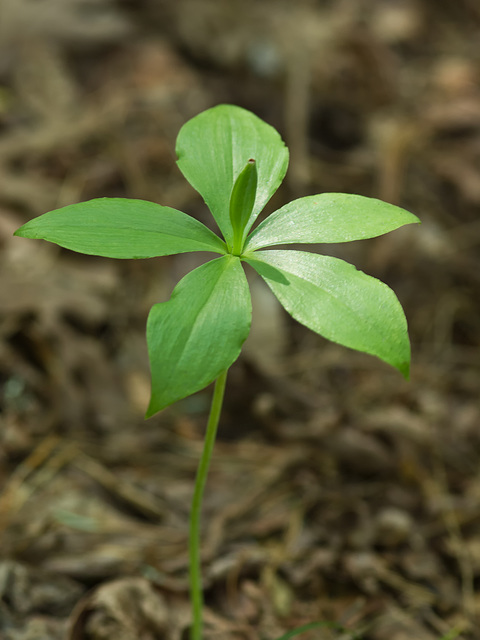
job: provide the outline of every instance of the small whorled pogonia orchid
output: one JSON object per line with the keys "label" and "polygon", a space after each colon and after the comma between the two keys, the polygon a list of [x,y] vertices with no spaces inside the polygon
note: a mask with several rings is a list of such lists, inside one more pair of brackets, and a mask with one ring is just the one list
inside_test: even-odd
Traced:
{"label": "small whorled pogonia orchid", "polygon": [[[134,259],[201,251],[219,255],[186,275],[174,289],[169,300],[152,306],[147,323],[147,339],[151,370],[152,388],[147,417],[216,381],[204,445],[197,475],[190,517],[190,579],[193,615],[191,639],[201,640],[203,606],[200,553],[200,517],[202,498],[222,405],[228,369],[238,357],[251,325],[251,299],[243,264],[248,264],[260,275],[293,318],[331,341],[378,357],[397,368],[405,377],[409,377],[410,349],[406,319],[395,294],[388,286],[340,259],[303,251],[271,248],[278,245],[346,242],[375,237],[420,220],[407,211],[376,199],[339,193],[328,193],[300,198],[278,209],[252,230],[256,219],[284,179],[288,163],[288,150],[276,130],[248,111],[232,105],[219,105],[195,116],[180,129],[176,146],[179,168],[208,205],[220,232],[219,236],[197,220],[180,211],[143,200],[102,198],[67,206],[35,218],[16,231],[17,236],[44,239],[78,252],[113,258]],[[284,636],[284,640],[307,630],[303,627]],[[309,629],[327,624],[319,622],[307,625]]]}
{"label": "small whorled pogonia orchid", "polygon": [[340,259],[297,250],[267,249],[272,246],[305,243],[338,243],[374,237],[419,220],[414,215],[396,206],[371,198],[348,194],[330,193],[304,197],[291,202],[270,215],[251,232],[257,217],[283,180],[288,165],[288,151],[277,131],[250,112],[236,106],[219,105],[195,116],[180,129],[176,147],[179,168],[208,204],[223,239],[197,220],[180,211],[143,200],[101,198],[57,209],[32,220],[17,230],[16,235],[48,240],[75,251],[114,258],[143,258],[206,250],[221,255],[186,275],[175,288],[169,301],[152,306],[147,325],[147,336],[152,378],[152,391],[147,417],[210,384],[236,360],[249,331],[251,316],[250,294],[242,263],[248,264],[260,274],[284,307],[296,320],[328,339],[348,347],[377,356],[395,367],[405,376],[409,374],[410,350],[406,320],[395,294],[384,284]]}

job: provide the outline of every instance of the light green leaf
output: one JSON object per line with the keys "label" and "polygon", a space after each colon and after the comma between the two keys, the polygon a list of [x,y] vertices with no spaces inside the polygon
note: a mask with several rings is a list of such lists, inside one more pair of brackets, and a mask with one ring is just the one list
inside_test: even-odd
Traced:
{"label": "light green leaf", "polygon": [[281,244],[300,243],[336,243],[375,237],[396,229],[406,224],[421,222],[416,216],[394,205],[372,198],[355,195],[336,193],[326,193],[301,198],[291,202],[269,216],[250,234],[245,246],[245,251]]}
{"label": "light green leaf", "polygon": [[114,258],[145,258],[169,255],[194,251],[209,251],[224,254],[226,248],[224,242],[200,222],[180,211],[142,200],[115,198],[100,198],[81,203],[70,205],[47,213],[31,220],[17,230],[14,235],[31,238],[48,240],[68,249],[82,253]]}
{"label": "light green leaf", "polygon": [[248,231],[258,215],[283,180],[288,164],[288,151],[277,131],[250,112],[236,106],[228,105],[219,105],[201,113],[182,126],[177,139],[176,150],[178,157],[178,166],[186,178],[202,196],[210,209],[228,245],[232,247],[233,233],[229,213],[230,198],[235,181],[249,159],[255,159],[258,176],[258,185],[255,204],[247,226]]}
{"label": "light green leaf", "polygon": [[251,320],[251,303],[248,284],[239,258],[230,255],[212,260],[186,275],[175,288],[169,301],[153,305],[149,315],[147,325],[147,338],[152,380],[152,394],[146,417],[149,417],[174,402],[200,390],[212,382],[235,361],[249,332]]}
{"label": "light green leaf", "polygon": [[270,250],[257,252],[245,259],[264,279],[287,311],[299,322],[333,342],[376,356],[395,367],[408,379],[410,360],[410,348],[405,317],[401,306],[392,290],[382,282],[357,270],[354,266],[336,258],[295,250]]}

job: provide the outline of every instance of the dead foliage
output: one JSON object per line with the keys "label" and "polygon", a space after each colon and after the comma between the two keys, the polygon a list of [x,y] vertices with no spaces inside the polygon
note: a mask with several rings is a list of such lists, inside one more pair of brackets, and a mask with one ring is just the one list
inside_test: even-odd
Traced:
{"label": "dead foliage", "polygon": [[423,225],[367,242],[325,248],[390,283],[406,308],[413,344],[413,378],[408,384],[377,361],[332,345],[288,322],[261,285],[254,284],[254,326],[243,355],[232,371],[205,504],[203,558],[206,595],[206,639],[252,640],[278,637],[289,629],[316,620],[337,621],[348,631],[318,630],[303,634],[305,639],[424,640],[479,639],[480,529],[480,367],[480,60],[478,52],[480,13],[476,1],[316,2],[179,0],[175,3],[73,0],[2,0],[0,32],[0,638],[7,640],[61,639],[78,640],[183,640],[189,623],[186,545],[189,504],[209,399],[209,389],[143,422],[150,386],[143,327],[151,304],[167,298],[176,279],[199,262],[196,255],[135,262],[90,258],[11,236],[20,223],[49,209],[96,196],[124,196],[148,199],[188,211],[210,225],[205,207],[174,167],[174,141],[180,125],[197,112],[219,102],[233,102],[253,110],[280,129],[291,150],[291,170],[273,205],[296,196],[323,191],[357,192],[396,202],[420,216]]}

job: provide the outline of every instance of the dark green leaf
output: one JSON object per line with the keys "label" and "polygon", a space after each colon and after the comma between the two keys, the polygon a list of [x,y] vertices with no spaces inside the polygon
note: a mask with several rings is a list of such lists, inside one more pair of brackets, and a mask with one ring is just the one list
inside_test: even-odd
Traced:
{"label": "dark green leaf", "polygon": [[233,187],[231,195],[229,208],[230,212],[230,219],[233,230],[233,253],[238,256],[242,249],[245,230],[249,220],[255,202],[257,186],[257,173],[255,159],[249,159],[246,165],[237,178]]}

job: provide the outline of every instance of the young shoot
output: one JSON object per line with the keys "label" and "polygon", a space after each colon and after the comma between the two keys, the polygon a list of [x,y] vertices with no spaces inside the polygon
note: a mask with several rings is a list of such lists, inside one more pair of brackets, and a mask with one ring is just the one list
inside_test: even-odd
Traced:
{"label": "young shoot", "polygon": [[[297,199],[276,210],[252,231],[256,219],[284,179],[288,163],[288,150],[276,130],[248,111],[232,105],[219,105],[195,116],[180,129],[176,146],[179,169],[206,202],[218,227],[219,235],[182,211],[141,200],[102,198],[63,207],[31,220],[15,232],[17,236],[47,240],[77,252],[121,259],[138,259],[197,251],[210,252],[217,256],[186,275],[175,287],[169,300],[153,305],[147,321],[147,339],[151,371],[151,396],[146,418],[215,382],[204,447],[197,474],[191,510],[189,546],[192,611],[191,640],[201,640],[203,605],[200,550],[200,515],[204,489],[222,407],[228,369],[237,360],[251,325],[251,298],[243,265],[248,265],[262,277],[291,317],[333,342],[376,356],[397,369],[406,379],[409,375],[410,349],[406,318],[394,293],[387,285],[337,258],[304,251],[269,248],[278,245],[346,242],[376,237],[405,225],[420,222],[416,216],[398,207],[376,199],[341,193],[326,193]],[[314,623],[288,633],[287,638],[325,623]]]}

